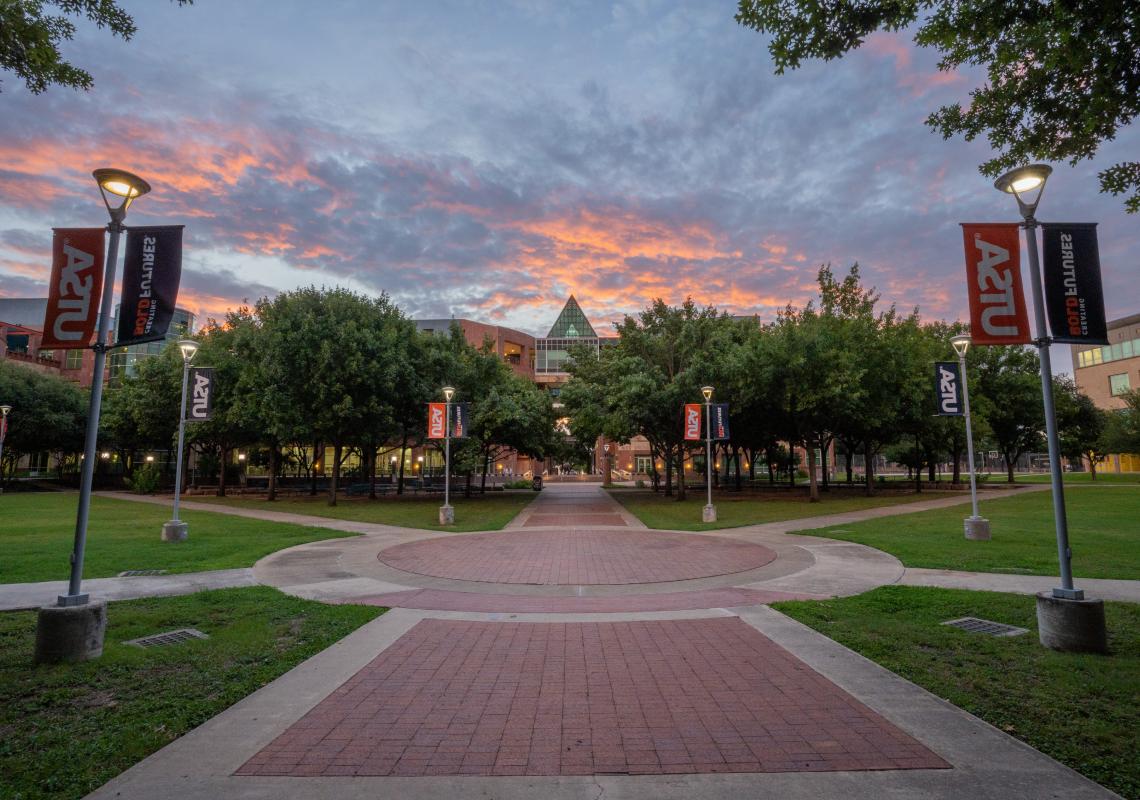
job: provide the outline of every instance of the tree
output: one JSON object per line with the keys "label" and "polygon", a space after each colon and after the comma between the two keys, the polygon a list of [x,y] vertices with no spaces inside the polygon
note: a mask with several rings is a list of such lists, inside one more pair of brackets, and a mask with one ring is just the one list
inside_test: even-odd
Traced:
{"label": "tree", "polygon": [[181,382],[183,363],[180,350],[172,343],[160,354],[140,360],[136,374],[124,377],[119,384],[108,388],[104,394],[100,426],[100,440],[103,447],[116,450],[128,478],[135,468],[137,455],[140,451],[173,449],[173,440],[177,430],[181,396]]}
{"label": "tree", "polygon": [[1008,482],[1014,483],[1014,469],[1017,461],[1023,453],[1041,448],[1043,444],[1044,416],[1039,374],[1040,369],[1037,353],[1029,348],[1020,346],[984,346],[973,349],[972,362],[976,365],[977,375],[976,392],[970,396],[975,406],[988,423],[995,446],[1002,454],[1006,463]]}
{"label": "tree", "polygon": [[[1021,0],[870,0],[858,3],[838,3],[821,0],[740,0],[736,22],[773,37],[768,44],[778,75],[810,58],[835,59],[862,45],[875,30],[898,31],[920,21],[914,39],[917,45],[935,48],[941,56],[938,69],[950,72],[964,65],[986,67],[987,82],[970,93],[970,103],[945,105],[928,116],[926,124],[947,139],[960,134],[969,142],[984,134],[996,155],[979,166],[982,173],[991,177],[1032,160],[1077,162],[1094,157],[1102,143],[1109,141],[1140,112],[1140,7],[1132,0],[1076,0],[1026,3]],[[1140,162],[1121,162],[1099,173],[1101,191],[1126,195],[1125,206],[1130,213],[1140,212]]]}
{"label": "tree", "polygon": [[1099,450],[1103,453],[1140,453],[1140,388],[1127,393],[1121,397],[1125,404],[1124,408],[1109,412]]}
{"label": "tree", "polygon": [[[35,94],[43,93],[53,84],[87,90],[93,86],[93,78],[89,73],[65,60],[59,48],[62,42],[72,39],[76,31],[75,23],[69,17],[83,18],[125,40],[130,40],[137,30],[132,17],[123,10],[115,0],[8,0],[0,4],[0,69],[12,72],[24,81],[28,89]],[[59,15],[44,14],[45,4],[59,10]],[[180,6],[192,4],[193,0],[176,0]]]}
{"label": "tree", "polygon": [[1095,405],[1092,399],[1078,389],[1073,379],[1065,376],[1054,378],[1055,406],[1061,453],[1072,462],[1079,464],[1084,460],[1088,460],[1091,480],[1096,480],[1096,461],[1108,452],[1102,449],[1108,414]]}
{"label": "tree", "polygon": [[83,446],[87,400],[86,393],[74,384],[56,376],[43,374],[24,366],[0,361],[0,398],[13,408],[8,416],[8,425],[3,447],[3,462],[0,466],[0,486],[6,474],[10,475],[21,457],[52,450],[58,454],[78,452]]}

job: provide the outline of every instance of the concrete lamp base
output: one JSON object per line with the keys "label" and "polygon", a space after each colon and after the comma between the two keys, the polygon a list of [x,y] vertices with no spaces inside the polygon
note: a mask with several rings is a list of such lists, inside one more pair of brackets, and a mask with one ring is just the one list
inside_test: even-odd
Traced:
{"label": "concrete lamp base", "polygon": [[188,537],[188,523],[181,521],[170,521],[163,524],[161,535],[161,540],[165,542],[180,542],[185,541]]}
{"label": "concrete lamp base", "polygon": [[446,505],[439,507],[439,524],[444,525],[454,524],[454,506]]}
{"label": "concrete lamp base", "polygon": [[716,507],[713,505],[705,505],[702,510],[702,522],[706,523],[717,522],[717,516]]}
{"label": "concrete lamp base", "polygon": [[977,517],[969,517],[964,519],[964,535],[967,540],[980,541],[987,541],[991,540],[990,524],[988,519]]}
{"label": "concrete lamp base", "polygon": [[34,660],[38,664],[45,664],[83,661],[97,658],[102,655],[107,618],[105,601],[92,601],[82,605],[68,606],[43,606],[38,612]]}
{"label": "concrete lamp base", "polygon": [[1108,653],[1103,599],[1072,599],[1057,597],[1048,591],[1036,594],[1036,607],[1040,641],[1045,646],[1058,651]]}

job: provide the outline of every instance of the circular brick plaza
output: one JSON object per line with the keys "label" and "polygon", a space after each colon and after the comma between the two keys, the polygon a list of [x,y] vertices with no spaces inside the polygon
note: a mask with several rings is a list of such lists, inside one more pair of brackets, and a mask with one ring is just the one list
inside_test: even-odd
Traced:
{"label": "circular brick plaza", "polygon": [[776,559],[776,553],[767,547],[726,538],[657,531],[526,530],[436,538],[393,546],[381,551],[377,557],[383,563],[406,572],[454,580],[535,585],[600,585],[672,582],[743,572],[763,566]]}

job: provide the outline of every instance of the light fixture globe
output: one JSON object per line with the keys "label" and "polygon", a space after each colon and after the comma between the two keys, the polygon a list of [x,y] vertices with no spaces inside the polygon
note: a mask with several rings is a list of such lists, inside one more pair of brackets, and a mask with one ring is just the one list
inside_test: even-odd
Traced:
{"label": "light fixture globe", "polygon": [[[133,200],[151,191],[151,186],[147,181],[132,173],[116,168],[101,168],[93,171],[93,176],[98,184],[106,207],[111,216],[113,221],[121,221]],[[112,206],[110,197],[123,198],[117,206]]]}
{"label": "light fixture globe", "polygon": [[184,339],[178,341],[177,344],[182,354],[184,360],[187,364],[191,362],[199,348],[198,344],[195,340]]}
{"label": "light fixture globe", "polygon": [[972,342],[972,337],[968,334],[960,334],[951,338],[950,341],[957,355],[961,358],[965,356]]}
{"label": "light fixture globe", "polygon": [[5,404],[6,405],[0,405],[0,415],[5,417],[9,414],[13,406]]}
{"label": "light fixture globe", "polygon": [[453,398],[455,393],[455,389],[450,386],[445,386],[442,390],[444,396],[447,402],[450,402]]}
{"label": "light fixture globe", "polygon": [[1000,176],[994,183],[995,188],[1000,191],[1014,195],[1017,200],[1022,214],[1027,217],[1032,216],[1039,202],[1048,178],[1051,174],[1052,168],[1045,164],[1031,164],[1014,169]]}
{"label": "light fixture globe", "polygon": [[706,385],[701,388],[701,391],[704,398],[707,401],[711,400],[713,394],[714,388]]}

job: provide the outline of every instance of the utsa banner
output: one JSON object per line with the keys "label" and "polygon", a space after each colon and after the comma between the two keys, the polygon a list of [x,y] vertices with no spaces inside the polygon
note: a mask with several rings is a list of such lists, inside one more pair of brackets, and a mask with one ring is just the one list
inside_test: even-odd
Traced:
{"label": "utsa banner", "polygon": [[1019,226],[1015,223],[962,223],[965,249],[972,338],[975,345],[1025,344],[1032,340],[1021,282]]}
{"label": "utsa banner", "polygon": [[205,421],[211,419],[213,415],[214,368],[191,368],[189,379],[190,387],[189,407],[186,416],[187,421]]}
{"label": "utsa banner", "polygon": [[685,404],[683,408],[683,427],[685,440],[700,440],[702,424],[701,422],[702,412],[701,404]]}
{"label": "utsa banner", "polygon": [[1045,302],[1053,341],[1069,343],[1108,344],[1106,320],[1101,279],[1096,223],[1042,223],[1044,283]]}
{"label": "utsa banner", "polygon": [[712,404],[711,409],[712,419],[711,423],[712,433],[712,439],[717,440],[726,440],[730,439],[730,435],[728,415],[728,404]]}
{"label": "utsa banner", "polygon": [[48,302],[40,348],[45,349],[72,349],[89,347],[95,333],[103,281],[104,263],[104,228],[60,229],[53,230],[53,259]]}
{"label": "utsa banner", "polygon": [[180,282],[183,226],[133,227],[127,230],[122,291],[116,346],[139,344],[164,339],[174,311]]}
{"label": "utsa banner", "polygon": [[958,362],[935,362],[935,392],[938,410],[937,416],[963,416],[959,366]]}
{"label": "utsa banner", "polygon": [[456,439],[462,439],[468,437],[470,414],[470,403],[453,403],[452,408],[451,431],[451,438]]}
{"label": "utsa banner", "polygon": [[429,403],[428,424],[428,439],[442,439],[446,438],[446,423],[445,419],[446,411],[446,403]]}

